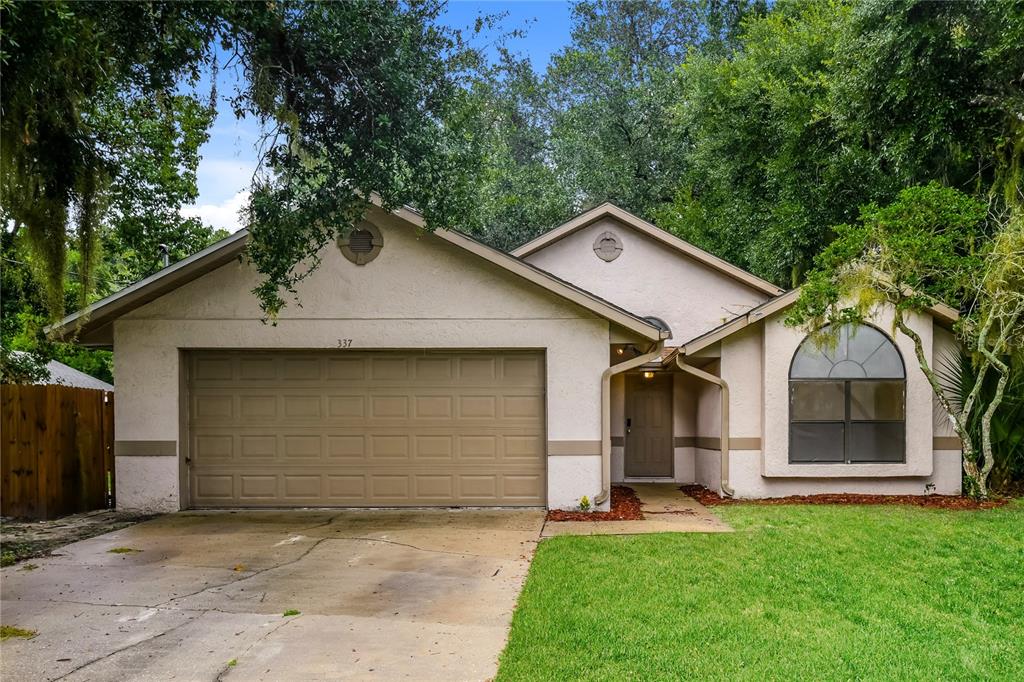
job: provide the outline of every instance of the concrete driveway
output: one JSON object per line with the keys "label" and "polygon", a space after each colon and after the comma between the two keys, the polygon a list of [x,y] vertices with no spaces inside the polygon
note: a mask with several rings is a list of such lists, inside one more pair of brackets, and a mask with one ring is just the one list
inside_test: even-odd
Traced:
{"label": "concrete driveway", "polygon": [[543,524],[543,511],[316,511],[190,512],[171,515],[64,547],[58,556],[33,560],[34,571],[15,566],[2,570],[2,624],[37,631],[33,639],[9,639],[2,644],[2,678],[12,680],[215,680],[431,679],[476,680],[492,678],[505,643],[511,616]]}

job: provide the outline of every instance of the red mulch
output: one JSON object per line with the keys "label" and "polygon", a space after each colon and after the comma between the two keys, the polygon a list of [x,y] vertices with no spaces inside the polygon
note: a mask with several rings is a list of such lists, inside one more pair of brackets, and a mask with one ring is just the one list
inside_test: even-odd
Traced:
{"label": "red mulch", "polygon": [[1009,498],[997,498],[984,501],[978,501],[968,497],[943,495],[883,495],[861,494],[835,494],[801,495],[787,497],[746,500],[739,500],[724,498],[717,493],[699,485],[683,485],[679,489],[705,506],[732,504],[777,505],[812,504],[837,505],[908,505],[931,508],[962,510],[993,509],[1009,503]]}
{"label": "red mulch", "polygon": [[644,519],[640,500],[633,489],[626,486],[613,485],[611,492],[611,510],[607,512],[593,511],[589,512],[557,510],[549,510],[547,514],[547,520],[555,522],[562,521],[609,521],[640,520]]}

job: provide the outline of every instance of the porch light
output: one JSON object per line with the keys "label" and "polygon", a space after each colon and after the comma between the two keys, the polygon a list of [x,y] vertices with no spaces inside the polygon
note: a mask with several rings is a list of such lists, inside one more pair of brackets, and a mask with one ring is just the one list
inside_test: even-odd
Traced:
{"label": "porch light", "polygon": [[643,377],[646,379],[652,379],[654,376],[654,372],[650,371],[647,371],[643,372]]}
{"label": "porch light", "polygon": [[619,348],[616,348],[616,353],[619,355],[623,355],[625,351],[625,349],[621,347],[617,347]]}

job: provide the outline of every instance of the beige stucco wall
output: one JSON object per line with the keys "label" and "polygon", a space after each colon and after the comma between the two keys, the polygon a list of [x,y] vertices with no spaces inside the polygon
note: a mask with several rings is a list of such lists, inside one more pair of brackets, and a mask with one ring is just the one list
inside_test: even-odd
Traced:
{"label": "beige stucco wall", "polygon": [[933,470],[931,475],[920,477],[800,478],[767,478],[761,475],[761,453],[757,451],[738,451],[730,454],[730,482],[739,498],[758,498],[837,493],[880,494],[892,495],[959,494],[961,481],[960,451],[934,451]]}
{"label": "beige stucco wall", "polygon": [[674,480],[680,483],[695,483],[695,449],[694,442],[696,435],[697,401],[695,392],[696,384],[694,377],[676,371],[673,376],[673,430],[674,452]]}
{"label": "beige stucco wall", "polygon": [[[696,434],[697,444],[694,451],[695,465],[694,477],[696,482],[711,490],[720,491],[721,473],[721,454],[719,450],[709,448],[708,443],[719,440],[721,432],[721,401],[719,388],[710,382],[699,380],[695,383],[696,409]],[[720,360],[716,359],[700,368],[704,371],[717,376],[721,374]]]}
{"label": "beige stucco wall", "polygon": [[[610,218],[604,218],[528,256],[526,261],[639,315],[659,317],[669,324],[674,335],[665,345],[679,345],[766,300],[767,296]],[[614,261],[602,261],[593,251],[594,240],[605,231],[613,231],[622,242],[623,250]]]}
{"label": "beige stucco wall", "polygon": [[[181,384],[180,350],[206,348],[313,349],[336,348],[342,339],[350,339],[352,349],[544,349],[547,359],[547,424],[549,444],[567,440],[569,454],[548,457],[548,502],[551,507],[571,507],[585,494],[592,498],[600,492],[600,375],[608,365],[609,322],[598,317],[429,234],[421,233],[394,217],[375,210],[371,218],[382,230],[385,246],[377,259],[362,267],[346,261],[332,244],[324,249],[322,267],[299,287],[302,308],[290,303],[275,326],[262,323],[258,304],[250,292],[259,277],[250,267],[232,262],[119,319],[114,326],[115,345],[114,360],[118,386],[116,415],[117,441],[171,441],[180,448],[179,412]],[[179,487],[178,457],[128,456],[117,457],[118,503],[125,508],[175,510],[188,501]]]}

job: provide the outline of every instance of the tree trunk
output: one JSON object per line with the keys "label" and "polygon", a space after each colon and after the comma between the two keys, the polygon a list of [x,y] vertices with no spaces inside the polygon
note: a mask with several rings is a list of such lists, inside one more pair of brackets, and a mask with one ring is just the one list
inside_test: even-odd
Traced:
{"label": "tree trunk", "polygon": [[975,398],[980,393],[981,385],[988,368],[987,363],[980,368],[976,383],[964,404],[964,410],[957,409],[943,390],[938,378],[932,370],[928,362],[920,335],[908,326],[901,312],[897,311],[895,319],[896,325],[902,333],[912,340],[919,367],[926,377],[937,399],[942,407],[950,416],[954,429],[962,443],[962,468],[968,480],[968,493],[972,496],[982,498],[987,496],[986,482],[978,467],[977,454],[968,429],[968,418]]}

